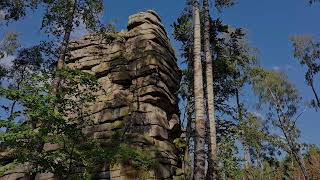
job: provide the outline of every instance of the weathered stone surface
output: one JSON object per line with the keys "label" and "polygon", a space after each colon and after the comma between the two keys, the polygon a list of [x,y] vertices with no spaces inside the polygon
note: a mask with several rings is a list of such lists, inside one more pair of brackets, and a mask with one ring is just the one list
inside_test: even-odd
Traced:
{"label": "weathered stone surface", "polygon": [[[145,179],[171,179],[175,176],[177,168],[180,168],[179,155],[179,151],[174,142],[175,139],[180,137],[181,131],[179,116],[178,100],[176,92],[179,88],[179,84],[181,79],[181,73],[177,65],[177,60],[169,39],[159,16],[153,11],[147,11],[130,16],[127,30],[116,34],[114,40],[110,41],[101,35],[88,35],[71,43],[71,56],[67,66],[71,68],[77,68],[96,76],[101,89],[94,93],[97,97],[96,101],[85,110],[89,114],[86,118],[94,123],[83,129],[84,133],[97,139],[104,147],[109,147],[115,145],[114,138],[120,138],[118,132],[125,135],[125,138],[134,145],[145,149],[146,151],[157,155],[158,166],[149,173]],[[96,167],[101,168],[94,176],[94,179],[110,179],[114,180],[135,179],[142,179],[139,177],[133,176],[134,172],[130,166],[118,165],[111,167],[107,163]],[[17,179],[24,176],[22,172],[7,174],[12,179]],[[46,145],[46,150],[54,150],[55,145]],[[42,174],[39,178],[44,177],[51,178],[49,174]]]}
{"label": "weathered stone surface", "polygon": [[16,180],[24,178],[25,174],[24,172],[20,173],[18,172],[16,172],[12,174],[7,174],[1,177],[0,179],[3,180],[15,180],[18,179]]}
{"label": "weathered stone surface", "polygon": [[55,179],[54,174],[50,173],[44,173],[36,175],[36,178],[34,179],[39,180],[54,180]]}
{"label": "weathered stone surface", "polygon": [[110,123],[99,124],[91,126],[89,126],[83,129],[83,132],[86,134],[91,134],[96,132],[100,132],[111,131],[117,129],[121,129],[123,127],[124,123],[122,120],[118,120],[120,121],[117,121]]}
{"label": "weathered stone surface", "polygon": [[122,108],[110,109],[105,109],[99,112],[94,113],[91,117],[91,118],[95,124],[99,124],[103,123],[110,122],[117,120],[119,120],[129,115],[129,107],[120,107]]}

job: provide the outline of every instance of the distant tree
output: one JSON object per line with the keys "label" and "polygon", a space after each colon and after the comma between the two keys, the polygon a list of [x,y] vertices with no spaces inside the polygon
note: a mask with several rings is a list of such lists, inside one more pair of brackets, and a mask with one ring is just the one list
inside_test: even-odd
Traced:
{"label": "distant tree", "polygon": [[20,45],[17,40],[18,34],[19,33],[13,32],[6,32],[4,35],[4,36],[0,42],[0,59],[4,58],[5,56],[12,55],[14,53],[16,49],[20,47]]}
{"label": "distant tree", "polygon": [[320,43],[316,42],[315,42],[314,38],[308,35],[305,35],[301,36],[295,36],[291,38],[292,44],[293,42],[294,52],[294,57],[298,59],[301,65],[307,67],[307,71],[305,75],[305,79],[308,85],[309,86],[310,86],[315,97],[315,100],[312,100],[311,104],[313,107],[320,108],[320,98],[318,94],[317,89],[315,86],[315,78],[318,74],[320,70]]}
{"label": "distant tree", "polygon": [[186,151],[184,158],[184,171],[186,179],[192,179],[193,175],[194,165],[194,160],[192,159],[192,155],[194,151],[194,138],[195,140],[194,131],[195,118],[194,115],[194,89],[193,82],[194,84],[193,67],[193,26],[192,17],[193,15],[191,10],[192,8],[192,0],[189,2],[187,2],[187,6],[184,10],[179,18],[173,24],[174,34],[174,38],[178,41],[182,43],[181,50],[181,56],[184,60],[183,63],[187,65],[187,68],[182,70],[183,76],[180,85],[179,94],[182,99],[186,102],[186,106],[184,108],[185,112],[185,116],[182,120],[183,129],[185,129],[186,139],[187,146]]}
{"label": "distant tree", "polygon": [[305,164],[301,155],[301,145],[298,141],[299,135],[300,137],[300,132],[296,125],[296,119],[298,114],[300,101],[301,99],[296,89],[293,84],[288,81],[286,76],[282,73],[274,71],[266,71],[259,69],[255,69],[254,74],[253,87],[254,91],[258,96],[261,104],[267,104],[270,111],[268,113],[268,117],[273,123],[277,127],[281,130],[285,138],[285,140],[288,146],[287,152],[292,155],[299,167],[305,179],[309,179],[309,177],[305,167]]}
{"label": "distant tree", "polygon": [[[31,1],[27,0],[23,1],[18,0],[16,1],[4,0],[0,2],[0,26],[2,26],[5,22],[16,21],[25,16],[28,8],[35,9],[37,5],[37,1]],[[0,60],[10,55],[13,55],[15,52],[20,46],[17,39],[18,35],[18,33],[17,32],[9,31],[10,32],[5,32],[4,36],[0,41]],[[7,71],[6,67],[0,65],[0,79],[4,77],[7,72],[5,71]]]}
{"label": "distant tree", "polygon": [[215,7],[218,8],[216,9],[220,11],[224,8],[232,6],[236,3],[236,0],[215,0]]}
{"label": "distant tree", "polygon": [[[57,63],[56,69],[60,70],[64,68],[66,58],[68,54],[69,43],[71,34],[75,27],[79,26],[82,21],[88,29],[95,30],[100,27],[99,18],[100,13],[102,13],[103,9],[103,0],[65,0],[61,1],[57,0],[52,1],[43,1],[43,5],[47,8],[46,9],[42,23],[42,28],[46,32],[51,34],[57,37],[62,37],[62,41],[60,46],[60,50],[59,57]],[[54,79],[52,85],[52,93],[54,96],[57,92],[61,78],[57,76]]]}
{"label": "distant tree", "polygon": [[[229,31],[228,25],[223,25],[220,20],[212,20],[210,17],[210,41],[213,71],[214,104],[217,113],[215,115],[217,119],[217,141],[221,147],[218,152],[219,156],[218,160],[219,162],[216,168],[223,174],[230,174],[234,169],[240,158],[235,157],[237,149],[235,145],[236,137],[237,122],[232,122],[233,118],[227,117],[226,116],[235,117],[233,113],[233,105],[229,104],[228,101],[235,96],[235,89],[241,89],[248,74],[243,70],[254,64],[255,59],[251,53],[251,49],[247,47],[244,42],[244,32],[240,29],[233,29],[236,31]],[[187,64],[187,68],[184,72],[184,77],[182,83],[180,94],[181,96],[186,98],[187,104],[186,109],[187,113],[186,114],[188,119],[186,124],[186,128],[189,145],[190,145],[189,152],[193,154],[193,143],[192,139],[193,135],[194,109],[194,104],[193,87],[194,83],[193,70],[193,34],[190,10],[187,7],[182,14],[173,25],[175,38],[182,43],[182,56]],[[237,77],[240,72],[241,77]],[[204,22],[202,22],[202,26],[204,27]]]}
{"label": "distant tree", "polygon": [[2,14],[2,18],[0,20],[0,24],[2,20],[3,21],[8,22],[13,21],[17,21],[23,17],[26,16],[27,12],[29,9],[34,10],[37,8],[40,2],[40,0],[14,0],[16,1],[8,0],[2,0],[0,3],[0,13]]}
{"label": "distant tree", "polygon": [[319,179],[320,177],[320,171],[319,173],[320,165],[320,152],[319,148],[315,145],[310,145],[307,152],[305,156],[306,167],[311,179]]}
{"label": "distant tree", "polygon": [[[41,6],[44,10],[41,30],[42,28],[45,32],[58,38],[62,37],[62,41],[60,47],[60,55],[58,59],[57,68],[55,69],[59,70],[64,67],[65,59],[68,53],[68,48],[71,34],[75,27],[79,26],[82,22],[89,30],[96,30],[100,28],[99,17],[103,10],[103,0],[49,0],[51,1],[43,0],[21,0],[13,1],[9,0],[5,0],[0,2],[0,11],[4,13],[4,20],[8,22],[12,21],[12,20],[16,21],[25,16],[29,9],[35,10]],[[60,81],[60,77],[55,77],[53,81],[52,88],[52,94],[56,94],[58,86]]]}
{"label": "distant tree", "polygon": [[315,3],[319,2],[319,0],[309,0],[309,4],[312,5]]}
{"label": "distant tree", "polygon": [[[15,52],[20,46],[20,45],[17,39],[18,35],[18,33],[14,32],[6,32],[0,42],[0,63],[2,59],[9,56],[9,55],[13,55]],[[6,75],[7,71],[7,67],[0,65],[0,79],[1,79]]]}

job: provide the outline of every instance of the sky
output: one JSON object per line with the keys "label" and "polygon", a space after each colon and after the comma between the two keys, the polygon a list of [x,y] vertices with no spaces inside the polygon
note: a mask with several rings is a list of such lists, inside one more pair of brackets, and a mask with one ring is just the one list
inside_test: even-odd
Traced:
{"label": "sky", "polygon": [[[320,39],[320,5],[309,6],[308,0],[237,0],[237,2],[233,7],[226,9],[219,13],[211,7],[212,16],[221,18],[224,23],[237,27],[243,27],[248,33],[248,40],[251,46],[259,50],[259,58],[261,65],[270,69],[285,71],[288,75],[289,79],[293,81],[306,101],[312,99],[312,93],[310,88],[306,86],[304,79],[304,73],[305,71],[293,57],[292,52],[292,46],[290,42],[289,37],[293,35],[310,34]],[[179,52],[180,44],[174,40],[172,35],[173,31],[171,25],[180,14],[185,6],[185,0],[105,0],[105,11],[102,17],[104,22],[110,22],[116,19],[116,26],[117,30],[125,29],[128,21],[128,16],[143,11],[150,9],[156,10],[161,17],[179,59]],[[46,38],[45,34],[39,30],[41,25],[41,13],[37,12],[24,18],[22,22],[13,23],[8,26],[0,26],[0,38],[6,30],[14,30],[21,33],[19,40],[24,47],[30,46],[36,43],[40,40]],[[312,109],[308,109],[302,115],[297,123],[301,130],[302,135],[301,140],[303,142],[316,144],[320,147],[320,117],[319,119],[320,112],[316,112]],[[85,29],[81,28],[74,33],[75,38],[80,36],[85,33]],[[320,89],[319,78],[315,81],[319,91]]]}

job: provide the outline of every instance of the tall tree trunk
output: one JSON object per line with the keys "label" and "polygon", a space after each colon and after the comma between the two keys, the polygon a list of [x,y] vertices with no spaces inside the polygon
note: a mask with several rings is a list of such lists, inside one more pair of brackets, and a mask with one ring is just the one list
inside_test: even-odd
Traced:
{"label": "tall tree trunk", "polygon": [[[66,56],[68,51],[71,33],[73,28],[73,24],[75,11],[76,10],[77,0],[74,0],[74,3],[72,9],[70,9],[70,15],[66,26],[65,29],[63,40],[59,57],[57,64],[56,70],[60,70],[64,68]],[[59,86],[61,79],[61,77],[60,76],[56,76],[53,81],[52,84],[51,96],[56,96]]]}
{"label": "tall tree trunk", "polygon": [[214,169],[216,164],[217,149],[216,136],[215,116],[214,107],[214,99],[213,78],[213,62],[210,43],[210,23],[209,4],[208,0],[203,0],[204,16],[204,50],[206,62],[206,81],[207,103],[207,108],[209,128],[209,145],[210,143],[209,150],[210,154],[209,155],[209,163],[208,172],[207,176],[211,179],[216,179],[216,174]]}
{"label": "tall tree trunk", "polygon": [[193,138],[192,120],[192,114],[191,101],[191,97],[192,96],[188,95],[187,100],[187,119],[186,134],[186,138],[188,142],[189,142],[191,138]]}
{"label": "tall tree trunk", "polygon": [[188,95],[187,98],[187,109],[186,107],[187,115],[187,120],[186,133],[186,137],[187,147],[185,151],[183,167],[184,169],[184,173],[185,179],[191,179],[189,178],[193,177],[193,172],[190,172],[194,166],[190,160],[191,160],[190,155],[190,149],[192,149],[192,143],[190,143],[190,138],[194,139],[193,132],[192,123],[193,125],[192,110],[191,103],[192,105],[191,99],[191,95]]}
{"label": "tall tree trunk", "polygon": [[195,162],[194,179],[199,180],[203,180],[205,177],[205,127],[204,106],[204,102],[203,79],[202,71],[201,56],[201,34],[200,23],[199,4],[199,0],[193,0],[193,10],[194,32],[194,82],[195,116],[195,155],[194,153],[195,158]]}

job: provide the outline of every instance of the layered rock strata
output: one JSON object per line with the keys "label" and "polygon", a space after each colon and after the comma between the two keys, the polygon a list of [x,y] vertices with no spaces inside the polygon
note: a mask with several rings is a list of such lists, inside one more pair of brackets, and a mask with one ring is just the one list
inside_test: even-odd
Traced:
{"label": "layered rock strata", "polygon": [[[178,151],[173,142],[180,135],[179,112],[176,93],[178,89],[181,76],[180,70],[177,65],[174,51],[171,46],[165,30],[158,15],[152,11],[147,12],[141,13],[129,17],[128,29],[115,35],[115,37],[111,37],[111,42],[99,36],[87,36],[73,43],[72,56],[68,66],[72,68],[78,68],[96,76],[103,90],[98,96],[97,101],[92,107],[92,118],[94,121],[94,125],[86,128],[86,132],[102,142],[103,144],[108,145],[115,134],[117,129],[126,129],[127,135],[131,136],[132,141],[142,147],[147,151],[160,151],[158,168],[149,175],[161,179],[171,179],[175,174],[175,170],[179,165]],[[106,179],[120,179],[127,176],[128,169],[120,166],[117,168],[110,168],[107,166],[102,169],[97,178]]]}
{"label": "layered rock strata", "polygon": [[[93,125],[85,128],[84,132],[99,140],[106,147],[113,144],[113,139],[119,130],[126,133],[126,137],[130,137],[130,142],[146,150],[146,152],[157,151],[157,167],[147,175],[147,179],[172,179],[176,174],[176,170],[180,167],[179,156],[179,152],[174,143],[175,139],[179,138],[181,132],[181,128],[179,122],[179,116],[178,101],[176,93],[179,87],[181,77],[181,73],[177,65],[175,54],[164,27],[161,23],[160,17],[153,11],[147,11],[130,16],[129,19],[127,30],[111,35],[104,36],[100,35],[87,35],[71,44],[71,57],[68,62],[68,67],[73,68],[77,68],[96,76],[101,86],[101,90],[97,93],[97,99],[90,109],[91,113],[90,119],[94,121]],[[106,162],[95,175],[95,179],[140,179],[140,177],[134,177],[130,176],[130,167],[125,167],[121,165],[110,167]]]}

